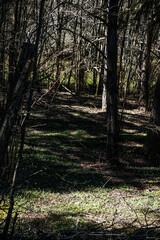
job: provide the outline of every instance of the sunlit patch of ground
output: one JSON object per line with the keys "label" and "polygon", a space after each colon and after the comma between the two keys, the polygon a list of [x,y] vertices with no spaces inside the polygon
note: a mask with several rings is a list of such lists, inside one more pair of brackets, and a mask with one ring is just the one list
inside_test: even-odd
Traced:
{"label": "sunlit patch of ground", "polygon": [[[139,227],[147,225],[155,225],[159,221],[160,197],[160,191],[156,191],[152,192],[148,190],[140,191],[134,188],[129,188],[108,190],[104,188],[96,188],[94,189],[89,189],[86,191],[76,191],[68,193],[55,193],[47,192],[41,196],[41,193],[38,194],[37,199],[32,200],[32,202],[26,206],[26,211],[24,213],[21,205],[19,202],[19,210],[21,210],[21,214],[19,216],[19,223],[22,228],[28,225],[28,232],[34,229],[37,233],[40,230],[44,233],[47,229],[53,232],[61,231],[66,229],[71,230],[82,229],[87,230],[88,227],[93,228],[99,228],[108,229],[117,228],[119,229],[130,226],[135,227]],[[38,229],[40,225],[41,229]],[[27,199],[27,192],[26,197]]]}

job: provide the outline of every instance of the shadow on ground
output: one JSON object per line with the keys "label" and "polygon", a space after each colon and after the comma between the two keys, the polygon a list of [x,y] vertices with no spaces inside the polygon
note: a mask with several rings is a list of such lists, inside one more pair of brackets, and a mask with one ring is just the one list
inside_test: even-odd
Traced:
{"label": "shadow on ground", "polygon": [[[100,110],[100,99],[91,97],[82,97],[79,101],[67,93],[62,92],[58,94],[53,104],[50,103],[52,96],[46,97],[42,102],[38,102],[33,111],[26,141],[26,146],[24,154],[24,160],[21,164],[19,173],[18,182],[22,182],[22,191],[25,187],[30,189],[35,188],[45,189],[53,191],[61,191],[83,190],[89,187],[101,187],[105,185],[106,188],[116,188],[127,184],[128,185],[144,189],[147,182],[152,181],[155,185],[159,184],[160,168],[153,168],[151,163],[147,162],[144,155],[143,144],[145,140],[146,127],[148,123],[148,118],[140,112],[131,112],[124,113],[123,120],[123,129],[120,140],[119,157],[122,165],[121,169],[110,168],[105,159],[106,133],[106,114]],[[135,109],[132,102],[132,111]]]}
{"label": "shadow on ground", "polygon": [[[58,194],[71,193],[85,191],[84,196],[87,192],[93,194],[92,190],[98,188],[107,190],[120,189],[124,187],[133,188],[140,190],[145,188],[150,189],[159,185],[160,181],[160,169],[155,167],[150,163],[146,161],[143,148],[146,136],[147,126],[149,119],[144,113],[137,111],[137,107],[133,101],[128,103],[127,108],[123,115],[119,149],[119,159],[122,167],[118,170],[113,166],[107,165],[105,157],[106,135],[106,113],[102,112],[100,108],[100,99],[93,97],[82,97],[78,100],[64,92],[60,92],[52,104],[52,95],[46,97],[35,105],[32,113],[27,133],[25,149],[18,173],[16,194],[22,197],[30,191],[35,190],[41,190],[40,195],[43,191],[47,194]],[[35,212],[31,202],[31,209],[29,213],[19,218],[17,228],[18,232],[23,234],[15,236],[15,239],[29,239],[23,238],[24,230],[32,235],[31,240],[34,235],[36,240],[49,239],[117,239],[148,239],[148,237],[159,237],[159,232],[154,229],[142,229],[138,230],[130,225],[121,227],[117,230],[113,228],[113,223],[109,222],[108,228],[103,226],[103,222],[99,222],[86,216],[86,222],[79,222],[84,211],[61,211],[56,209],[52,209],[52,199],[48,198],[47,203],[42,202],[41,197],[36,197],[36,201],[41,201],[36,205],[42,207]],[[65,229],[56,233],[55,229]],[[113,197],[118,196],[118,190]],[[47,210],[43,211],[43,204]],[[58,205],[59,198],[54,206]],[[92,197],[96,202],[96,197]]]}
{"label": "shadow on ground", "polygon": [[[17,240],[21,239],[22,240],[61,240],[119,240],[135,240],[160,239],[160,232],[158,227],[149,227],[147,228],[143,227],[138,229],[127,225],[122,228],[116,229],[112,228],[112,231],[109,225],[108,228],[104,228],[102,223],[98,223],[93,220],[83,223],[79,222],[75,223],[72,219],[81,213],[73,214],[69,220],[69,213],[64,213],[62,214],[54,214],[52,213],[45,217],[37,216],[34,215],[34,219],[23,219],[23,227],[25,226],[26,230],[29,225],[31,225],[35,232],[31,237],[26,237],[20,234],[15,234],[14,239]],[[64,225],[64,230],[57,233],[53,233],[54,231],[54,222],[58,228],[58,224]],[[74,230],[67,230],[67,226],[69,229],[71,225]],[[21,228],[21,223],[19,223],[19,233]],[[63,226],[59,226],[60,229]],[[56,220],[59,219],[59,222]],[[32,236],[36,235],[36,237]]]}

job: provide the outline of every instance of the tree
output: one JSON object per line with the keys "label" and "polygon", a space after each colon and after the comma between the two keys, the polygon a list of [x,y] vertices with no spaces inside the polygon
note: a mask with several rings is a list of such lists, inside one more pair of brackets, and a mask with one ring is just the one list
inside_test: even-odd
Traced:
{"label": "tree", "polygon": [[157,81],[155,91],[155,93],[153,105],[153,110],[152,115],[153,121],[156,126],[160,126],[160,72],[159,72]]}
{"label": "tree", "polygon": [[106,78],[107,94],[107,161],[114,164],[118,164],[118,89],[117,82],[118,84],[117,73],[117,34],[118,26],[117,28],[118,8],[118,0],[109,0],[108,26],[107,39],[107,73],[104,77]]}

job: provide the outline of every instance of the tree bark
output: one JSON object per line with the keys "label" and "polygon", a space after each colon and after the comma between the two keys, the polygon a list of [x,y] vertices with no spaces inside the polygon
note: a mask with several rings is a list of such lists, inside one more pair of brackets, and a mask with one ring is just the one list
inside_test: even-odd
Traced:
{"label": "tree bark", "polygon": [[118,91],[117,80],[118,82],[117,73],[117,32],[118,26],[117,28],[118,6],[118,0],[109,0],[109,10],[108,23],[107,44],[107,82],[106,80],[107,86],[107,161],[111,163],[112,164],[118,164]]}
{"label": "tree bark", "polygon": [[[33,47],[31,44],[30,48],[28,44],[27,44],[25,45],[24,45],[22,53],[19,62],[19,64],[15,73],[15,78],[18,77],[18,79],[16,82],[16,84],[12,94],[12,101],[11,101],[7,104],[3,121],[0,127],[0,176],[3,171],[4,163],[4,157],[12,132],[15,123],[17,119],[17,116],[22,104],[22,100],[25,93],[26,92],[27,82],[29,75],[30,68],[31,60],[30,60],[33,56]],[[23,57],[25,56],[26,58],[26,51],[30,51],[26,59],[22,59],[22,55]],[[24,63],[24,64],[22,68],[22,63]]]}
{"label": "tree bark", "polygon": [[146,35],[146,44],[143,50],[144,51],[142,57],[141,70],[141,74],[140,91],[140,96],[139,101],[141,105],[145,107],[146,110],[148,110],[149,92],[149,86],[150,70],[151,66],[150,61],[150,56],[152,44],[153,30],[153,17],[149,17],[147,24]]}
{"label": "tree bark", "polygon": [[156,126],[160,126],[160,71],[159,73],[156,85],[155,92],[153,107],[152,118],[153,118],[153,122],[154,122]]}

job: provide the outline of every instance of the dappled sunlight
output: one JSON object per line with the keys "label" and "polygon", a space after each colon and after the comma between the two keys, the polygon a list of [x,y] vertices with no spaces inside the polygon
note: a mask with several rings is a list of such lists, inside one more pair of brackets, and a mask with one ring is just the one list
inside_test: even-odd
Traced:
{"label": "dappled sunlight", "polygon": [[[106,113],[98,110],[98,108],[75,104],[75,100],[67,94],[67,99],[64,92],[57,95],[61,98],[56,100],[56,105],[54,109],[44,111],[43,116],[36,115],[37,108],[35,107],[34,111],[35,115],[30,121],[30,125],[28,130],[23,158],[25,159],[20,164],[21,171],[18,173],[19,185],[15,197],[16,200],[15,205],[20,213],[17,222],[17,231],[21,231],[25,230],[29,236],[36,236],[50,234],[54,237],[59,233],[69,231],[71,235],[75,232],[83,230],[92,231],[108,231],[108,232],[125,230],[131,232],[142,225],[144,226],[149,225],[158,220],[158,216],[156,212],[159,207],[160,197],[159,191],[160,175],[160,169],[154,168],[147,163],[143,155],[143,146],[146,136],[146,130],[143,124],[147,122],[146,118],[139,118],[139,112],[125,112],[123,120],[123,129],[120,136],[119,153],[119,159],[123,167],[117,170],[106,163],[105,149],[106,145]],[[71,101],[69,106],[66,101]]]}
{"label": "dappled sunlight", "polygon": [[143,144],[141,144],[136,142],[130,141],[125,142],[127,143],[121,143],[120,146],[133,147],[135,147],[140,148],[138,147],[143,148]]}

